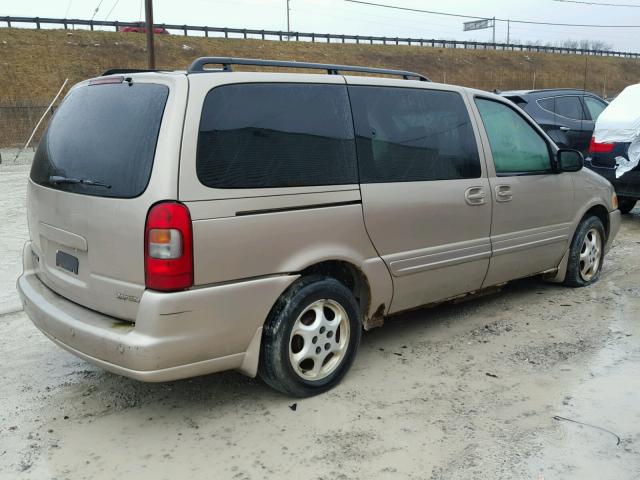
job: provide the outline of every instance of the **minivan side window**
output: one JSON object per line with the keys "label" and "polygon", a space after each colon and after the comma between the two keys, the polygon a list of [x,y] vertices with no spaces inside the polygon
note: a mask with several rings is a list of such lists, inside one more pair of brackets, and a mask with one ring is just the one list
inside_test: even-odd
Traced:
{"label": "minivan side window", "polygon": [[532,126],[510,107],[502,103],[482,98],[476,98],[476,104],[480,113],[490,144],[496,172],[499,175],[548,172],[552,170],[548,144]]}
{"label": "minivan side window", "polygon": [[579,120],[585,119],[582,104],[578,96],[559,96],[555,98],[555,113],[562,116],[570,119]]}
{"label": "minivan side window", "polygon": [[477,178],[482,174],[475,136],[465,104],[461,96],[456,92],[398,87],[350,86],[349,90],[356,132],[356,140],[361,183],[407,182],[471,178]]}
{"label": "minivan side window", "polygon": [[267,188],[351,184],[358,183],[353,127],[346,86],[339,85],[274,83],[229,84],[214,88],[206,96],[201,116],[197,147],[196,170],[199,180],[206,186],[214,188]]}

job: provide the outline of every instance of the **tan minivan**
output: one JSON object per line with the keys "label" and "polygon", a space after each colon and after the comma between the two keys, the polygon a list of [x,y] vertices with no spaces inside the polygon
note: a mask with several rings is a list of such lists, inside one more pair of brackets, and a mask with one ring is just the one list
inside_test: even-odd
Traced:
{"label": "tan minivan", "polygon": [[[580,152],[559,149],[531,119],[508,100],[486,92],[436,83],[410,72],[344,66],[212,57],[197,59],[186,72],[115,72],[74,85],[53,117],[35,156],[28,188],[28,215],[31,240],[24,247],[24,272],[17,282],[25,310],[37,327],[61,347],[109,371],[146,381],[165,381],[231,369],[262,377],[272,388],[303,397],[325,391],[339,382],[352,364],[363,329],[381,325],[385,317],[409,309],[482,291],[513,279],[540,274],[573,287],[595,282],[621,221],[613,188],[605,179],[583,168]],[[236,64],[268,67],[272,72],[231,71]],[[326,70],[326,74],[293,73],[285,68]]]}

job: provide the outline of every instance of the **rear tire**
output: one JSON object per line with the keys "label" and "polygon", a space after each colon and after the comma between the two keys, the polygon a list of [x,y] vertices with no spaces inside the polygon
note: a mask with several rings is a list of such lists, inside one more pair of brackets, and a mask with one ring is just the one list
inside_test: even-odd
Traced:
{"label": "rear tire", "polygon": [[637,200],[636,198],[626,197],[618,197],[618,207],[621,213],[624,214],[628,214],[635,207]]}
{"label": "rear tire", "polygon": [[339,383],[352,364],[360,341],[362,328],[358,303],[349,289],[333,278],[321,276],[301,277],[278,299],[267,319],[263,332],[258,375],[269,385],[280,392],[298,397],[307,397],[327,391]]}
{"label": "rear tire", "polygon": [[604,257],[604,247],[606,240],[605,230],[601,220],[595,216],[590,216],[583,219],[578,226],[574,235],[570,248],[569,257],[564,285],[572,287],[583,287],[596,282],[600,275],[602,268]]}

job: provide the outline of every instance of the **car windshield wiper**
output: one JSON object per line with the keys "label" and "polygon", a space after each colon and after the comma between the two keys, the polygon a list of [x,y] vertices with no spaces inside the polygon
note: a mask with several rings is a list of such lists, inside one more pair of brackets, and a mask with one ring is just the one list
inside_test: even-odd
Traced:
{"label": "car windshield wiper", "polygon": [[94,186],[103,187],[108,189],[112,186],[101,182],[95,181],[88,179],[82,179],[72,178],[61,176],[49,176],[49,182],[53,184],[80,184]]}

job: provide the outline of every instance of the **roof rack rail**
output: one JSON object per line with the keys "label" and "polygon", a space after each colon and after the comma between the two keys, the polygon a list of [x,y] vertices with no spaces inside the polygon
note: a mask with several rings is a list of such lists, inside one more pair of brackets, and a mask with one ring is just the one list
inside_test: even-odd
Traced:
{"label": "roof rack rail", "polygon": [[275,67],[326,70],[329,75],[338,75],[340,71],[349,72],[356,72],[400,76],[405,79],[410,79],[414,78],[423,81],[430,81],[427,77],[420,74],[408,71],[367,67],[317,63],[289,61],[223,57],[200,57],[191,63],[187,70],[188,74],[199,73],[203,73],[221,70],[208,70],[204,68],[207,65],[222,64],[222,71],[228,72],[232,71],[232,65],[243,65]]}

